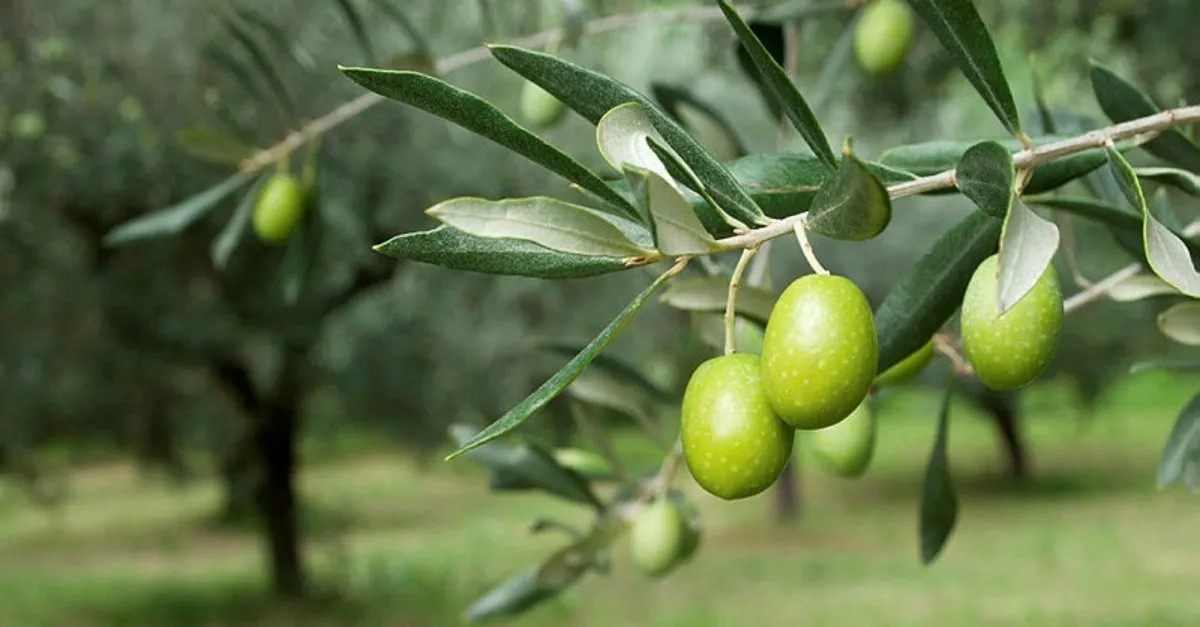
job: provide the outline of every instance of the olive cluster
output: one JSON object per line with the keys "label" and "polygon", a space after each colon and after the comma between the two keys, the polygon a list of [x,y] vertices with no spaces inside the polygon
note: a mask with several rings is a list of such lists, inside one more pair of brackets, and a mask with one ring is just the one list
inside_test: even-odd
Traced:
{"label": "olive cluster", "polygon": [[[879,374],[879,350],[873,311],[861,290],[844,276],[813,274],[798,278],[783,291],[768,317],[760,355],[733,352],[701,363],[688,382],[682,402],[681,432],[684,460],[695,481],[709,493],[729,501],[759,494],[776,481],[791,457],[796,431],[806,432],[813,457],[833,474],[852,478],[864,474],[874,452],[875,422],[867,401],[872,388],[907,383],[929,363],[935,349],[931,339],[910,356]],[[999,263],[994,255],[977,266],[964,295],[961,318],[963,353],[981,382],[999,390],[1025,386],[1045,370],[1057,346],[1063,318],[1062,297],[1054,270],[1048,267],[1031,291],[1001,315],[997,302]]]}

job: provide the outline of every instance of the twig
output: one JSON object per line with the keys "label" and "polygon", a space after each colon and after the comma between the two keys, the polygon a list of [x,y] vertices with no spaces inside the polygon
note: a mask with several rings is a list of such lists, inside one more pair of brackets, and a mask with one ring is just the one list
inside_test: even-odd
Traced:
{"label": "twig", "polygon": [[806,221],[802,219],[793,221],[792,229],[799,243],[803,255],[815,273],[822,275],[829,275],[830,273],[819,261],[815,254],[810,241],[807,236]]}
{"label": "twig", "polygon": [[974,372],[972,367],[967,361],[958,348],[953,337],[949,334],[945,333],[939,333],[934,336],[935,347],[950,360],[953,366],[955,373],[962,376],[972,376]]}
{"label": "twig", "polygon": [[736,352],[734,337],[734,331],[736,319],[736,297],[741,284],[743,274],[747,266],[757,251],[757,248],[752,247],[744,249],[740,258],[733,271],[729,284],[727,303],[724,315],[725,337],[724,353],[730,355]]}
{"label": "twig", "polygon": [[[1089,132],[1084,134],[1016,152],[1013,156],[1014,168],[1030,168],[1056,158],[1105,146],[1109,142],[1155,134],[1174,126],[1200,121],[1200,106],[1191,106],[1166,111]],[[794,225],[806,215],[802,213],[776,221],[762,228],[720,240],[721,245],[730,248],[742,248],[761,245],[765,241],[777,238],[793,231]],[[940,173],[897,184],[888,188],[889,196],[893,199],[949,188],[955,186],[955,170],[951,169]]]}
{"label": "twig", "polygon": [[[282,159],[297,149],[361,114],[387,99],[373,92],[368,92],[348,101],[291,133],[275,144],[245,159],[240,166],[241,171],[258,171]],[[583,27],[583,36],[590,36],[623,29],[627,27],[711,21],[725,18],[718,6],[704,6],[676,10],[617,14],[590,21]],[[491,58],[489,47],[485,44],[452,55],[436,61],[434,67],[437,74],[446,74],[475,64]],[[566,29],[560,27],[543,31],[513,40],[511,45],[527,48],[540,48],[563,37]],[[757,9],[747,6],[737,6],[738,11],[751,14]]]}
{"label": "twig", "polygon": [[1125,280],[1139,273],[1143,266],[1140,262],[1134,262],[1124,267],[1066,299],[1063,304],[1064,314],[1069,313],[1106,296],[1111,288]]}

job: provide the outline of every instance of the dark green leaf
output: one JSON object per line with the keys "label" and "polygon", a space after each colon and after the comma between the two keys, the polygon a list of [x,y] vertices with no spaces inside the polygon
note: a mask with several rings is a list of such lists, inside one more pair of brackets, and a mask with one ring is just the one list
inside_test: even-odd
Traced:
{"label": "dark green leaf", "polygon": [[497,420],[474,436],[471,440],[447,457],[448,460],[483,445],[516,429],[575,380],[597,355],[603,352],[630,322],[655,291],[674,274],[668,272],[661,275],[642,292],[579,353],[535,391]]}
{"label": "dark green leaf", "polygon": [[[767,110],[771,121],[782,121],[783,114],[780,102],[758,68],[752,56],[739,40],[734,43],[737,62],[740,68],[754,84],[760,100]],[[776,63],[784,63],[786,49],[785,32],[782,24],[757,21],[750,22],[750,27],[755,36],[769,53]]]}
{"label": "dark green leaf", "polygon": [[[548,451],[530,442],[497,442],[490,446],[475,449],[465,454],[465,458],[486,469],[499,473],[514,485],[526,485],[573,501],[590,505],[599,509],[604,505],[592,491],[589,482],[575,471],[561,466]],[[457,447],[467,443],[474,433],[473,429],[464,425],[454,425],[450,430]]]}
{"label": "dark green leaf", "polygon": [[537,575],[541,567],[536,565],[523,570],[489,591],[473,603],[465,612],[465,619],[470,622],[478,622],[515,616],[558,594],[560,590],[541,588],[537,582]]}
{"label": "dark green leaf", "polygon": [[267,82],[278,103],[292,122],[297,121],[299,116],[287,87],[270,58],[254,38],[242,25],[231,19],[224,18],[225,25],[234,37],[250,56],[251,61]]}
{"label": "dark green leaf", "polygon": [[377,59],[362,17],[356,8],[350,0],[335,0],[342,12],[367,63],[377,66]]}
{"label": "dark green leaf", "polygon": [[1029,196],[1024,199],[1028,204],[1044,206],[1052,209],[1064,211],[1116,228],[1128,230],[1141,230],[1141,218],[1137,214],[1122,207],[1110,204],[1100,200],[1084,197],[1054,196]]}
{"label": "dark green leaf", "polygon": [[637,220],[637,210],[592,172],[570,157],[520,125],[486,100],[470,92],[458,88],[438,78],[416,72],[342,67],[342,71],[353,80],[371,91],[442,117],[525,157],[604,199],[622,215]]}
{"label": "dark green leaf", "polygon": [[748,153],[733,126],[722,114],[711,105],[699,99],[685,88],[657,82],[651,82],[651,93],[666,112],[693,135],[702,146],[721,161],[732,161]]}
{"label": "dark green leaf", "polygon": [[974,144],[965,151],[957,165],[955,177],[957,188],[982,211],[995,218],[1004,219],[1008,216],[1014,197],[1015,172],[1011,152],[998,142],[988,140]]}
{"label": "dark green leaf", "polygon": [[1170,486],[1182,478],[1189,464],[1195,464],[1196,451],[1200,446],[1200,394],[1193,397],[1180,413],[1164,446],[1157,473],[1157,484],[1160,489]]}
{"label": "dark green leaf", "polygon": [[[619,358],[609,354],[602,353],[596,357],[589,369],[603,370],[614,377],[635,384],[648,393],[651,397],[659,402],[671,402],[676,400],[673,395],[652,382],[636,368]],[[542,349],[552,351],[568,357],[576,355],[584,349],[584,345],[580,344],[555,341],[543,342],[538,345]]]}
{"label": "dark green leaf", "polygon": [[1059,246],[1060,234],[1057,225],[1039,216],[1031,210],[1019,199],[1015,199],[1003,224],[999,252],[998,302],[1000,314],[1004,314],[1031,291],[1050,265]]}
{"label": "dark green leaf", "polygon": [[953,390],[953,377],[948,382],[940,409],[936,439],[928,461],[924,478],[920,505],[919,528],[921,558],[923,564],[928,565],[936,559],[944,547],[956,524],[958,516],[958,503],[950,471],[948,459],[948,444],[950,409]]}
{"label": "dark green leaf", "polygon": [[588,277],[628,269],[624,259],[575,255],[559,252],[522,240],[477,237],[444,225],[432,230],[405,234],[394,237],[374,247],[377,251],[393,258],[411,260],[463,271],[471,271],[492,274],[557,279]]}
{"label": "dark green leaf", "polygon": [[[629,87],[606,76],[586,69],[548,54],[511,46],[493,45],[490,49],[494,57],[506,66],[545,89],[581,116],[595,124],[611,109],[626,102],[640,102],[650,116],[654,125],[669,145],[708,187],[729,214],[747,224],[761,222],[762,212],[729,171],[710,155],[680,126],[658,108],[650,99]],[[726,236],[732,231],[726,230],[713,235]]]}
{"label": "dark green leaf", "polygon": [[836,239],[852,241],[860,241],[873,238],[885,230],[891,219],[891,206],[889,194],[882,182],[870,172],[868,168],[852,154],[847,152],[843,156],[836,173],[824,181],[813,200],[805,224],[809,230]]}
{"label": "dark green leaf", "polygon": [[[1162,109],[1148,96],[1109,68],[1093,60],[1090,64],[1090,77],[1094,93],[1102,110],[1113,122],[1123,122],[1156,114]],[[1166,129],[1156,138],[1143,146],[1146,150],[1170,163],[1188,170],[1200,170],[1200,147],[1176,129]]]}
{"label": "dark green leaf", "polygon": [[211,211],[218,203],[254,178],[256,174],[249,172],[239,172],[208,189],[170,207],[137,217],[118,226],[105,235],[103,243],[107,246],[115,246],[124,245],[148,239],[168,237],[179,233]]}
{"label": "dark green leaf", "polygon": [[[686,311],[723,312],[726,308],[729,284],[727,279],[714,277],[678,281],[672,284],[663,295],[661,300],[672,307]],[[737,313],[765,326],[777,296],[766,289],[745,285],[739,288],[736,306]]]}
{"label": "dark green leaf", "polygon": [[935,33],[944,47],[958,63],[959,67],[1008,131],[1014,135],[1021,133],[1021,124],[1016,106],[992,39],[971,0],[909,0],[909,4]]}
{"label": "dark green leaf", "polygon": [[222,270],[226,267],[230,258],[251,220],[260,189],[266,177],[260,177],[240,201],[233,215],[211,245],[210,252],[211,261],[216,269]]}
{"label": "dark green leaf", "polygon": [[224,165],[238,165],[246,158],[253,154],[254,149],[235,138],[226,134],[203,127],[193,126],[177,132],[176,143],[186,152],[200,159]]}
{"label": "dark green leaf", "polygon": [[[770,217],[780,219],[808,211],[822,185],[830,173],[817,158],[804,153],[783,152],[750,155],[729,164],[730,170]],[[913,180],[916,176],[877,164],[866,161],[865,168],[886,184],[891,184]]]}
{"label": "dark green leaf", "polygon": [[968,283],[977,266],[996,251],[1002,222],[980,212],[972,212],[938,238],[889,293],[876,312],[876,325],[879,338],[879,372],[883,372],[920,348],[942,327],[960,305]]}
{"label": "dark green leaf", "polygon": [[1147,167],[1135,169],[1136,174],[1140,180],[1151,180],[1158,183],[1171,186],[1193,196],[1200,196],[1200,176],[1188,171],[1173,168]]}
{"label": "dark green leaf", "polygon": [[800,134],[816,156],[830,169],[837,168],[837,160],[820,125],[811,109],[785,71],[766,49],[748,25],[731,5],[724,0],[717,0],[718,4],[762,77],[782,106],[782,111]]}

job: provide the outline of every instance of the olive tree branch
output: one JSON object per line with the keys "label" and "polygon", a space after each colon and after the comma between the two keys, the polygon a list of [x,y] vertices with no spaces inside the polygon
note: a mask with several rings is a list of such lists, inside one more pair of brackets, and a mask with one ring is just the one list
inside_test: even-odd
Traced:
{"label": "olive tree branch", "polygon": [[[1133,138],[1141,143],[1172,127],[1200,121],[1200,105],[1167,110],[1072,137],[1021,150],[1013,154],[1013,166],[1018,169],[1031,168],[1057,158],[1103,147],[1108,143]],[[760,245],[764,242],[790,233],[806,214],[798,214],[770,223],[765,227],[719,240],[725,248],[745,248]],[[951,169],[940,173],[893,185],[888,188],[890,198],[895,199],[929,192],[956,186],[955,170]]]}
{"label": "olive tree branch", "polygon": [[[239,169],[243,171],[258,171],[285,158],[297,149],[315,140],[387,99],[373,92],[368,92],[347,101],[320,117],[305,124],[271,146],[261,150],[241,162]],[[607,16],[589,21],[584,25],[581,36],[590,36],[637,26],[713,21],[725,18],[719,6],[704,6],[672,10],[632,12]],[[434,61],[434,73],[441,75],[479,63],[491,58],[488,45],[483,44]],[[510,41],[512,45],[528,48],[539,48],[562,39],[567,29],[560,27],[542,31]],[[759,10],[750,6],[742,5],[735,7],[744,14],[752,14]],[[814,6],[811,14],[820,14]]]}

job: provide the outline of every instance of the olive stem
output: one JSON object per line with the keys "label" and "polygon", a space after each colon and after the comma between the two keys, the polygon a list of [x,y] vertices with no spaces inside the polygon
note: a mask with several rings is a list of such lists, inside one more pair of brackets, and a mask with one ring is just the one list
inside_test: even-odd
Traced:
{"label": "olive stem", "polygon": [[[1200,104],[1163,111],[1072,137],[1021,150],[1013,154],[1013,166],[1018,169],[1027,169],[1058,158],[1093,149],[1104,148],[1107,143],[1133,138],[1140,142],[1144,141],[1169,128],[1200,121]],[[792,231],[797,223],[801,222],[806,214],[800,213],[771,223],[764,227],[719,240],[723,248],[741,248],[760,245],[766,241],[780,237]],[[894,199],[955,187],[956,183],[954,168],[937,174],[918,178],[888,187],[889,198]]]}
{"label": "olive stem", "polygon": [[950,360],[953,366],[955,373],[962,376],[972,376],[974,373],[973,369],[959,350],[952,336],[946,333],[939,333],[934,336],[935,348]]}
{"label": "olive stem", "polygon": [[667,492],[682,463],[683,451],[681,439],[677,439],[675,444],[665,458],[659,470],[649,483],[646,490],[639,500],[643,502],[661,497]]}
{"label": "olive stem", "polygon": [[799,243],[802,253],[814,272],[827,277],[830,273],[818,260],[807,235],[806,220],[801,219],[793,222],[792,229]]}
{"label": "olive stem", "polygon": [[742,254],[733,271],[729,284],[727,303],[724,316],[725,334],[725,344],[724,351],[727,356],[736,353],[734,333],[736,318],[736,303],[737,293],[740,287],[743,275],[750,261],[758,250],[755,246],[743,250]]}

